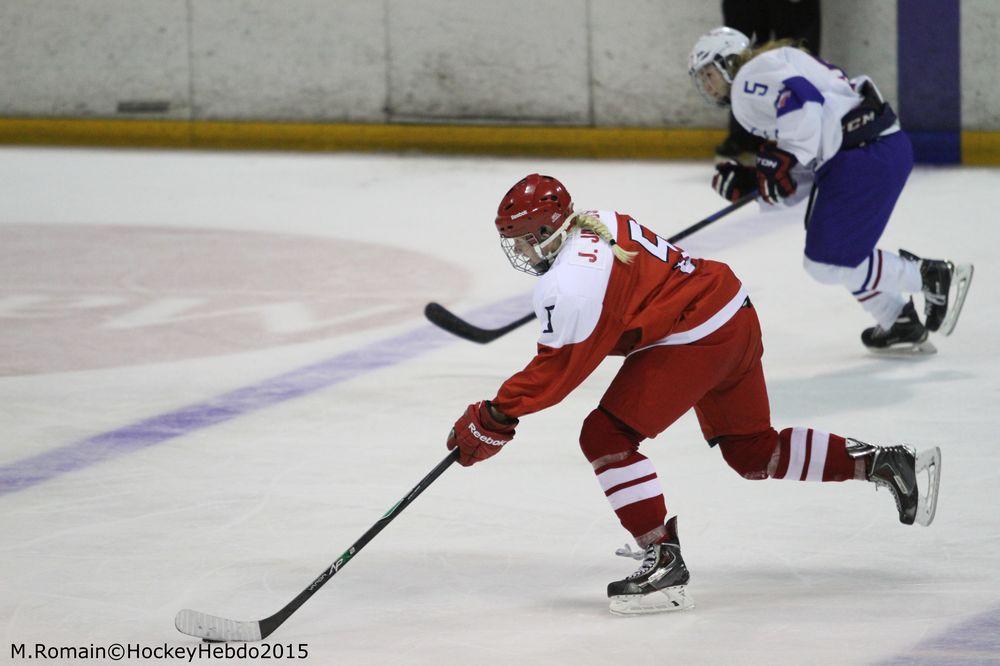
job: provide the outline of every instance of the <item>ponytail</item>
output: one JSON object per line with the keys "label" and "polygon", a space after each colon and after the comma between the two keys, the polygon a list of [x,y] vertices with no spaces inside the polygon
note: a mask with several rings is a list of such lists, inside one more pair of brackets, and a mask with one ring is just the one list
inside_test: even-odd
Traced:
{"label": "ponytail", "polygon": [[809,54],[809,50],[804,45],[804,40],[788,38],[769,41],[756,47],[749,47],[741,52],[727,58],[727,68],[731,77],[735,78],[737,72],[748,62],[757,56],[765,52],[785,47],[797,48]]}

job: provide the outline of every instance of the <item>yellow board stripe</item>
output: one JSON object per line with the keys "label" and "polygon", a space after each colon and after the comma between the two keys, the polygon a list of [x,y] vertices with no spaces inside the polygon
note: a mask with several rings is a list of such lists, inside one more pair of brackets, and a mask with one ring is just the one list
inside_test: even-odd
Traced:
{"label": "yellow board stripe", "polygon": [[995,166],[1000,165],[1000,132],[980,131],[963,131],[961,139],[962,163],[969,165],[984,165]]}
{"label": "yellow board stripe", "polygon": [[[693,129],[603,128],[469,125],[304,123],[90,119],[0,118],[0,144],[82,146],[325,151],[394,152],[417,151],[431,153],[524,156],[642,159],[698,159],[712,157],[714,148],[726,136],[723,130]],[[1000,165],[1000,132],[962,131],[962,163],[976,165]]]}
{"label": "yellow board stripe", "polygon": [[436,153],[616,158],[704,158],[712,155],[714,146],[724,139],[722,130],[456,125],[397,124],[334,124],[143,120],[92,120],[0,118],[0,144],[66,145],[232,149],[262,149],[328,151],[421,151]]}

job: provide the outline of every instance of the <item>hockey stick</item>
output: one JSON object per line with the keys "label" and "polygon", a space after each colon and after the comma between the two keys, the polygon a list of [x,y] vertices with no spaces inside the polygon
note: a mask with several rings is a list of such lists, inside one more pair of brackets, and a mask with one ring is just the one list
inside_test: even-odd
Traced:
{"label": "hockey stick", "polygon": [[[446,331],[464,339],[481,344],[486,344],[527,323],[536,318],[533,312],[499,328],[487,329],[476,326],[456,315],[437,302],[426,304],[424,314],[429,321]],[[683,239],[756,199],[758,193],[754,191],[742,197],[730,205],[702,220],[688,227],[667,239],[671,244]]]}
{"label": "hockey stick", "polygon": [[733,203],[700,221],[695,223],[667,239],[668,243],[675,243],[685,238],[753,201],[757,198],[758,192],[755,190],[740,198]]}
{"label": "hockey stick", "polygon": [[272,633],[328,581],[427,487],[458,459],[459,451],[456,447],[403,498],[399,501],[306,588],[284,607],[273,615],[258,621],[240,621],[228,619],[186,609],[179,611],[175,618],[175,626],[181,632],[211,642],[241,642],[262,640]]}
{"label": "hockey stick", "polygon": [[459,317],[436,302],[426,304],[424,313],[427,319],[444,330],[464,339],[481,344],[486,344],[535,319],[536,315],[532,312],[506,325],[496,329],[486,329],[478,327]]}

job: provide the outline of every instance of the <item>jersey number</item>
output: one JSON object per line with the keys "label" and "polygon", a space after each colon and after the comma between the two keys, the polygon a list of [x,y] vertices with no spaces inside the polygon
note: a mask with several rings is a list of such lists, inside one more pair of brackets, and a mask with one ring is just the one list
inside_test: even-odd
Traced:
{"label": "jersey number", "polygon": [[658,235],[654,235],[655,243],[646,238],[640,225],[634,220],[630,219],[629,224],[630,235],[631,239],[640,245],[658,259],[665,263],[669,261],[669,252],[672,250],[680,255],[680,260],[672,267],[688,274],[694,271],[695,267],[688,254]]}

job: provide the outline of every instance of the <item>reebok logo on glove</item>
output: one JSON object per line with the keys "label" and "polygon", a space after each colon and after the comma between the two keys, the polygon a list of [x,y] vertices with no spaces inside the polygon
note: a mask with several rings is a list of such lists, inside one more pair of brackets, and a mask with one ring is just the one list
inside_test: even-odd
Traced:
{"label": "reebok logo on glove", "polygon": [[500,422],[491,414],[488,401],[481,401],[469,405],[463,414],[455,423],[447,442],[447,448],[452,449],[458,448],[460,452],[458,463],[463,466],[469,466],[494,455],[501,450],[503,446],[513,439],[518,421],[514,418],[508,422]]}
{"label": "reebok logo on glove", "polygon": [[475,424],[470,422],[467,427],[475,438],[487,444],[494,446],[503,446],[510,440],[500,440],[489,437],[483,434],[478,430],[476,429]]}

